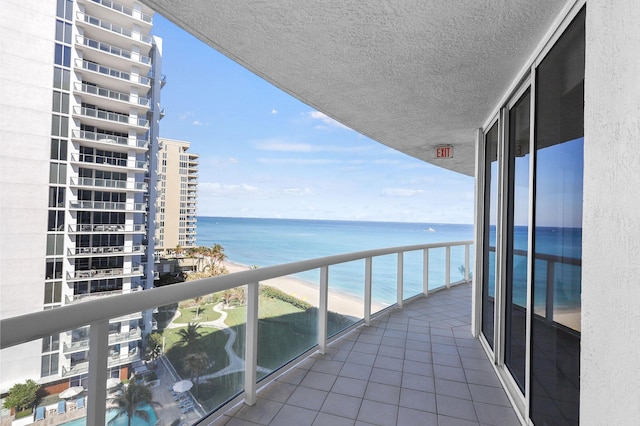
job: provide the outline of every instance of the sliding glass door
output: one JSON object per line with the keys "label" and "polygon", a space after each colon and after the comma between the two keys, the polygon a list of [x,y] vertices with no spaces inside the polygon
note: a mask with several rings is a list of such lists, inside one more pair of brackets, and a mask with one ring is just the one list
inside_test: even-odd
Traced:
{"label": "sliding glass door", "polygon": [[479,327],[489,353],[521,413],[536,425],[579,425],[580,346],[581,332],[581,266],[583,173],[585,10],[573,11],[573,18],[551,47],[542,54],[523,81],[501,108],[499,116],[484,132],[482,214],[482,270]]}

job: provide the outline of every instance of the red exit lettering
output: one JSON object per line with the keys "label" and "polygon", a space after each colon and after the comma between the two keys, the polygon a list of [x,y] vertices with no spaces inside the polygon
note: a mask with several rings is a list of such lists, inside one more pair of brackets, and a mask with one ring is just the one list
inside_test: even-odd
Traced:
{"label": "red exit lettering", "polygon": [[436,150],[436,158],[439,159],[448,158],[452,158],[453,156],[453,150],[451,146],[445,146],[441,147],[437,147]]}

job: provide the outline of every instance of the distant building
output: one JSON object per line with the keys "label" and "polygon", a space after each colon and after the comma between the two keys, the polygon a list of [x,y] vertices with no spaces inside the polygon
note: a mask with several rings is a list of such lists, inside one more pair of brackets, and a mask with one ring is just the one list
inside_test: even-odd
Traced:
{"label": "distant building", "polygon": [[160,138],[159,143],[157,171],[158,169],[155,245],[156,253],[162,254],[173,253],[178,248],[187,249],[196,246],[196,223],[198,154],[188,152],[190,142]]}
{"label": "distant building", "polygon": [[[25,0],[6,4],[8,12],[2,18],[3,34],[0,115],[12,118],[3,121],[0,136],[4,148],[0,157],[3,201],[0,207],[2,219],[0,269],[0,315],[4,318],[150,288],[153,284],[153,256],[154,215],[155,181],[160,92],[164,83],[161,73],[162,39],[151,36],[153,10],[135,1]],[[3,350],[0,356],[0,393],[5,393],[13,384],[29,379],[56,389],[77,385],[87,386],[89,329],[84,327]],[[129,365],[141,359],[142,339],[151,326],[151,312],[139,312],[109,320],[109,377],[129,378]]]}

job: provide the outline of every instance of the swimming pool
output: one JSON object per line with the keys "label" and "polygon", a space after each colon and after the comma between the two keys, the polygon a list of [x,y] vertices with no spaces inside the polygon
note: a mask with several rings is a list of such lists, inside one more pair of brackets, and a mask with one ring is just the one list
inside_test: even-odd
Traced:
{"label": "swimming pool", "polygon": [[[150,426],[155,425],[158,419],[156,414],[151,405],[147,405],[141,406],[141,409],[145,411],[149,414],[149,420],[148,422],[136,416],[131,420],[131,426]],[[128,420],[127,416],[122,416],[114,420],[117,413],[117,411],[113,409],[108,409],[106,416],[106,425],[111,426],[128,426]],[[86,426],[86,416],[63,424],[62,426]]]}

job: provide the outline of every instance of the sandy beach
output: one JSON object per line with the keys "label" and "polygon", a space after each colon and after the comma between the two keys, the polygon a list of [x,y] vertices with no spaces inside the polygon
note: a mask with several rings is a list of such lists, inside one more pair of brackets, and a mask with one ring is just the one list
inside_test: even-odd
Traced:
{"label": "sandy beach", "polygon": [[[319,302],[319,294],[318,285],[293,276],[288,276],[261,281],[261,283],[278,289],[288,294],[304,301],[316,307]],[[363,319],[364,311],[363,299],[352,295],[329,289],[328,309],[331,311]],[[230,273],[244,271],[250,269],[249,266],[239,264],[226,260],[224,265]],[[372,303],[372,314],[384,308],[384,305]]]}

